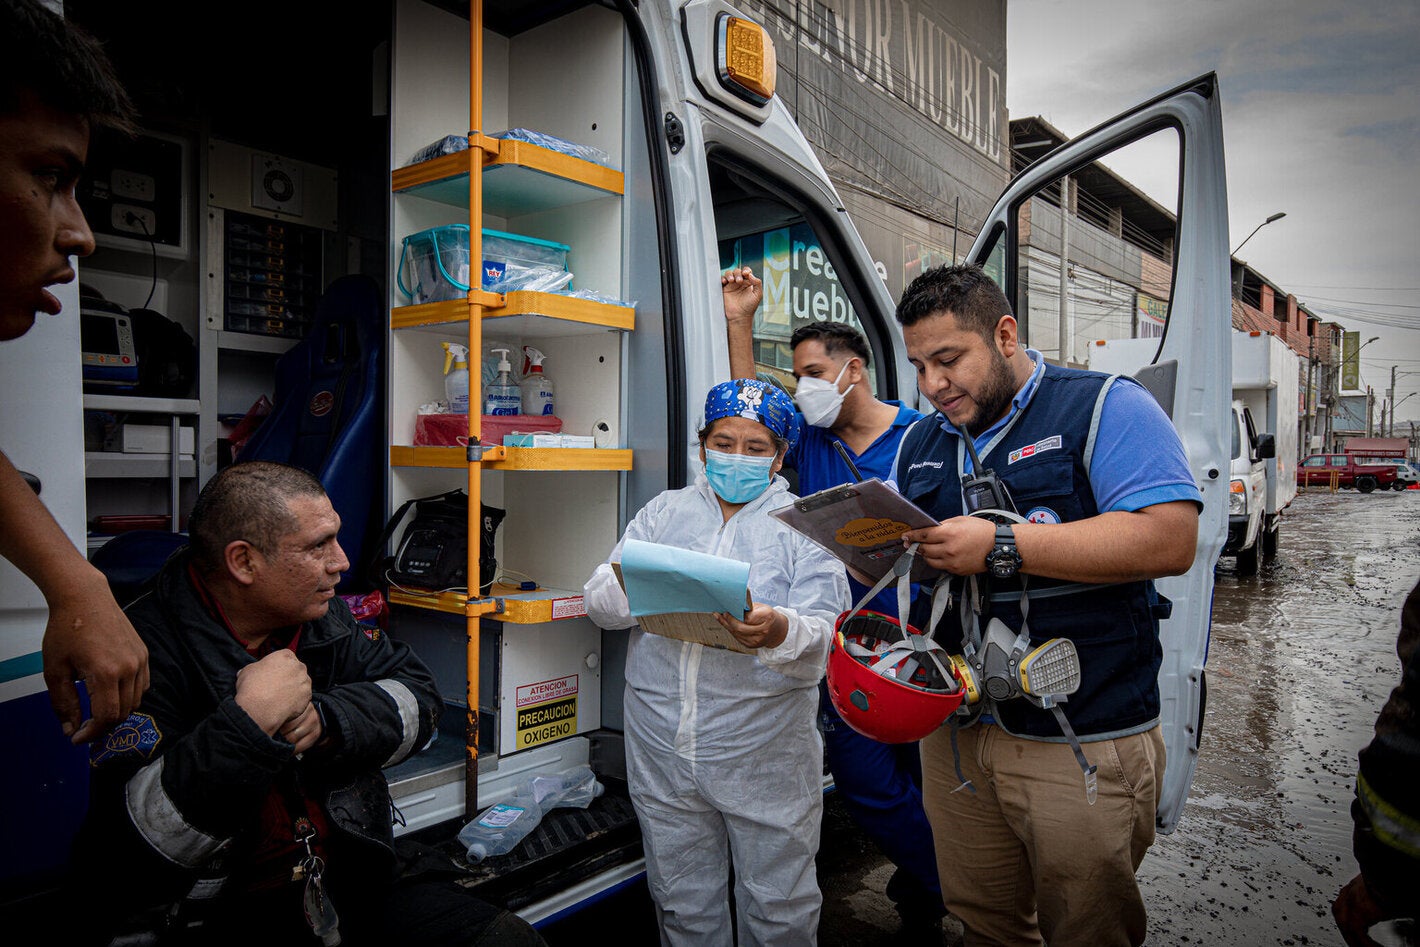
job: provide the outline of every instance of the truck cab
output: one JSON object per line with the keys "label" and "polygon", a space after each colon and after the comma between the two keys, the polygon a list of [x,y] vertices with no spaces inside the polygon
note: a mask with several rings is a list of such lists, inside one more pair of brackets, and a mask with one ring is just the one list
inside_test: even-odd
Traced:
{"label": "truck cab", "polygon": [[1236,556],[1239,573],[1248,575],[1257,573],[1260,564],[1264,533],[1264,510],[1267,492],[1266,461],[1276,457],[1275,439],[1272,434],[1258,432],[1250,409],[1243,401],[1234,400],[1231,409],[1231,430],[1232,444],[1230,469],[1228,537],[1221,554]]}
{"label": "truck cab", "polygon": [[1239,575],[1256,575],[1262,561],[1277,555],[1283,515],[1297,492],[1293,469],[1296,461],[1298,432],[1296,415],[1301,357],[1270,332],[1253,331],[1232,333],[1232,440],[1228,540],[1221,554],[1235,557]]}

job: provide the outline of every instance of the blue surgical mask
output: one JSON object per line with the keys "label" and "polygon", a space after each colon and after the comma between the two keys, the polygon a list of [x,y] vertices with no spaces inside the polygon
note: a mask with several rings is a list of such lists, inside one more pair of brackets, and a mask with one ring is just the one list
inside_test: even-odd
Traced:
{"label": "blue surgical mask", "polygon": [[753,456],[720,452],[706,448],[706,475],[710,485],[716,494],[728,503],[745,504],[759,497],[768,487],[772,478],[772,468],[776,456]]}

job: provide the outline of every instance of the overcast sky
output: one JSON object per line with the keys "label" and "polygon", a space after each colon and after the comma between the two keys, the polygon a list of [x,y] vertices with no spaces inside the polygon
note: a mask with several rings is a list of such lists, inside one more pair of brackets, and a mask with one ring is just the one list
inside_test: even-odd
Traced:
{"label": "overcast sky", "polygon": [[[1040,115],[1067,135],[1076,135],[1151,96],[1209,71],[1217,72],[1222,96],[1232,249],[1269,216],[1281,210],[1288,215],[1258,231],[1236,255],[1319,315],[1379,340],[1361,352],[1361,381],[1377,389],[1377,413],[1394,364],[1398,402],[1400,420],[1420,419],[1420,110],[1420,5],[1413,0],[1105,0],[1008,0],[1007,105],[1012,118]],[[1176,168],[1142,153],[1103,162],[1172,209]]]}

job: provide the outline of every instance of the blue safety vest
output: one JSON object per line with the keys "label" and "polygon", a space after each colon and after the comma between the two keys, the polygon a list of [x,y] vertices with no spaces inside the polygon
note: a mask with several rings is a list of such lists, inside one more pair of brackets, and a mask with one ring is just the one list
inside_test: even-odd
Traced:
{"label": "blue safety vest", "polygon": [[[1030,576],[1025,586],[1029,597],[1028,626],[1032,647],[1059,636],[1074,641],[1083,667],[1080,687],[1063,706],[1072,727],[1083,740],[1100,740],[1144,731],[1156,724],[1161,710],[1157,677],[1162,658],[1158,624],[1169,608],[1149,580],[1107,585],[1086,585]],[[1073,522],[1098,514],[1089,478],[1090,454],[1109,376],[1047,365],[1033,396],[981,456],[981,463],[1006,483],[1018,513],[1034,522]],[[962,469],[969,465],[959,434],[943,427],[939,413],[915,425],[904,438],[897,467],[898,488],[902,494],[939,520],[963,514]],[[1018,699],[997,704],[996,721],[1015,735],[1063,741],[1060,726],[1050,712]],[[1021,628],[1020,580],[990,583],[991,598],[982,604],[981,627],[997,616],[1015,633]],[[963,595],[959,589],[933,636],[952,652],[961,644]],[[928,595],[921,595],[914,610],[914,623],[927,620]],[[984,589],[990,577],[980,575]]]}

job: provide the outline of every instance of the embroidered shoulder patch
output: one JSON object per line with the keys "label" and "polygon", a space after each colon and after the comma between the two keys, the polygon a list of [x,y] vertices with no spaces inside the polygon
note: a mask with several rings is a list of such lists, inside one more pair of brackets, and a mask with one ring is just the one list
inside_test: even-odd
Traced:
{"label": "embroidered shoulder patch", "polygon": [[112,729],[101,744],[95,744],[91,750],[90,766],[98,766],[115,758],[131,754],[137,754],[146,760],[151,758],[162,737],[151,715],[134,712]]}
{"label": "embroidered shoulder patch", "polygon": [[1025,517],[1027,522],[1039,524],[1059,524],[1061,520],[1058,514],[1054,511],[1045,507],[1035,507],[1028,512]]}
{"label": "embroidered shoulder patch", "polygon": [[1008,464],[1012,464],[1022,459],[1030,457],[1038,453],[1049,450],[1060,449],[1062,445],[1062,439],[1060,435],[1053,435],[1019,449],[1010,452],[1008,456]]}

